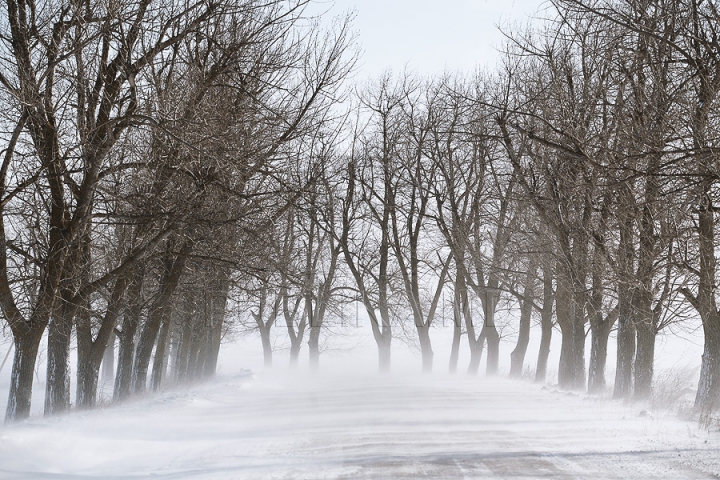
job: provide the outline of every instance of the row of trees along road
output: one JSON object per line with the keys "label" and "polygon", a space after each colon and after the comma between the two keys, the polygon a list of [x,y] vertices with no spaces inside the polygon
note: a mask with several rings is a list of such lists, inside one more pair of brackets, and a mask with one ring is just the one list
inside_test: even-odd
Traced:
{"label": "row of trees along road", "polygon": [[118,365],[114,397],[119,400],[164,382],[168,347],[175,341],[172,375],[180,379],[208,376],[215,370],[227,295],[235,275],[254,275],[265,252],[264,238],[303,185],[294,185],[287,175],[304,156],[308,142],[329,119],[338,89],[354,61],[347,20],[325,30],[303,16],[307,1],[204,0],[196,1],[41,2],[10,0],[1,15],[3,160],[0,170],[0,307],[13,336],[15,350],[6,420],[22,419],[29,414],[35,364],[42,337],[47,332],[46,414],[64,411],[70,406],[69,354],[73,330],[77,339],[77,407],[86,408],[95,404],[99,369],[109,338],[119,336]]}
{"label": "row of trees along road", "polygon": [[478,373],[485,352],[488,374],[498,373],[501,334],[495,321],[501,309],[517,313],[517,342],[511,354],[511,377],[523,374],[533,317],[539,320],[541,335],[535,379],[545,381],[553,331],[557,325],[562,339],[557,381],[562,388],[605,392],[609,336],[617,331],[614,397],[643,399],[652,393],[655,338],[669,324],[699,315],[706,338],[695,409],[709,414],[720,394],[720,316],[715,297],[720,61],[717,33],[720,14],[709,1],[553,0],[541,20],[510,34],[496,70],[469,75],[447,74],[426,79],[388,74],[354,88],[348,79],[357,58],[348,18],[326,27],[304,15],[307,2],[236,0],[95,3],[8,1],[1,24],[2,158],[0,176],[0,308],[16,346],[6,420],[29,416],[35,364],[43,337],[47,339],[46,415],[69,409],[71,339],[77,343],[76,408],[94,407],[101,363],[113,358],[118,337],[114,401],[164,385],[212,376],[223,336],[230,326],[240,323],[260,333],[267,366],[273,362],[273,328],[286,328],[293,365],[307,342],[311,366],[318,368],[323,345],[333,342],[330,326],[348,304],[361,305],[369,318],[381,372],[390,368],[393,338],[413,337],[420,349],[423,372],[434,369],[432,327],[449,297],[454,325],[449,371],[457,371],[462,347],[470,352],[469,374]]}

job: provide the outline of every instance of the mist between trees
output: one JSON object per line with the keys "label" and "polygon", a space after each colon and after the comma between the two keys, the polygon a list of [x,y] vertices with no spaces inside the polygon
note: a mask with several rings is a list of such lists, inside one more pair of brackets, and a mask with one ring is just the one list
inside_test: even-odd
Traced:
{"label": "mist between trees", "polygon": [[[706,339],[695,410],[710,415],[720,392],[720,315],[716,301],[716,221],[719,184],[720,15],[712,2],[693,0],[666,2],[555,0],[542,19],[509,33],[502,60],[492,71],[424,77],[388,74],[361,86],[351,81],[358,50],[349,16],[325,24],[304,14],[307,1],[188,0],[88,2],[8,0],[0,20],[1,149],[0,184],[0,308],[15,345],[6,421],[28,417],[37,357],[43,338],[47,338],[46,415],[70,409],[70,341],[77,343],[76,409],[94,407],[102,361],[115,381],[114,402],[165,385],[212,377],[223,337],[230,330],[254,329],[260,333],[267,366],[273,362],[271,331],[286,328],[294,365],[306,343],[311,367],[318,369],[323,345],[331,345],[349,307],[369,318],[381,372],[390,369],[393,339],[410,336],[420,347],[423,371],[433,370],[432,328],[447,304],[454,334],[449,369],[457,371],[460,348],[470,349],[469,374],[477,374],[485,353],[488,374],[498,373],[500,335],[494,319],[502,309],[517,312],[518,340],[511,354],[511,376],[521,376],[533,319],[539,320],[541,340],[535,379],[544,382],[554,325],[562,335],[559,387],[604,392],[608,336],[617,328],[616,398],[646,398],[652,390],[655,337],[665,326],[699,315]],[[584,342],[591,335],[588,372]]]}

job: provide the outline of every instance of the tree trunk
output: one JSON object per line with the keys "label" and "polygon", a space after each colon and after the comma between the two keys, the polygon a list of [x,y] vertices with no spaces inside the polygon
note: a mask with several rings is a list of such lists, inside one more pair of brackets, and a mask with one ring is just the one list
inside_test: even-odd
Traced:
{"label": "tree trunk", "polygon": [[203,321],[201,323],[196,342],[197,347],[196,360],[193,367],[192,374],[194,380],[200,380],[204,378],[204,366],[207,359],[209,344],[208,338],[209,331],[207,323]]}
{"label": "tree trunk", "polygon": [[553,285],[553,278],[550,267],[545,267],[543,273],[543,307],[541,313],[541,340],[539,349],[535,380],[537,382],[545,382],[547,371],[547,365],[549,356],[552,337],[553,323],[552,319],[554,298]]}
{"label": "tree trunk", "polygon": [[556,269],[557,279],[556,308],[557,321],[561,328],[562,336],[560,362],[558,373],[558,383],[561,388],[573,390],[585,389],[585,362],[584,358],[585,336],[584,324],[585,322],[584,307],[586,299],[583,294],[584,289],[579,286],[577,280],[573,282],[571,273],[568,268],[563,262],[559,262]]}
{"label": "tree trunk", "polygon": [[553,327],[551,314],[550,316],[543,315],[541,318],[541,340],[539,348],[535,378],[535,382],[544,383],[547,375],[547,366],[549,357],[552,338],[552,333]]}
{"label": "tree trunk", "polygon": [[490,280],[488,289],[486,289],[481,296],[481,292],[477,292],[482,304],[484,316],[484,321],[481,335],[487,340],[487,354],[486,375],[493,375],[497,374],[499,363],[499,355],[500,337],[494,321],[494,317],[497,303],[499,299],[499,294],[497,290],[497,280]]}
{"label": "tree trunk", "polygon": [[470,351],[471,354],[467,372],[469,375],[475,376],[478,374],[483,352],[485,343],[485,330],[483,329],[479,337],[471,344]]}
{"label": "tree trunk", "polygon": [[704,183],[698,213],[698,237],[700,260],[699,282],[697,298],[693,296],[686,288],[682,291],[693,304],[700,315],[702,321],[705,343],[701,366],[700,376],[694,409],[703,418],[708,418],[717,407],[720,396],[720,318],[715,297],[717,261],[715,255],[715,214],[712,202],[711,193],[713,185],[711,180]]}
{"label": "tree trunk", "polygon": [[221,343],[223,327],[230,285],[229,275],[225,275],[220,284],[220,289],[212,296],[211,317],[211,329],[209,337],[209,349],[205,364],[204,378],[211,378],[216,374],[219,352]]}
{"label": "tree trunk", "polygon": [[390,337],[382,339],[384,340],[377,342],[378,352],[378,364],[380,373],[387,373],[390,371],[391,363],[391,341]]}
{"label": "tree trunk", "polygon": [[[73,325],[73,318],[75,310],[71,305],[66,304],[58,308],[48,327],[47,368],[45,403],[44,412],[45,416],[66,412],[70,407],[70,368],[69,361],[71,336]],[[64,302],[68,301],[67,296],[63,294]]]}
{"label": "tree trunk", "polygon": [[497,330],[493,322],[493,324],[489,326],[486,325],[483,329],[483,334],[487,341],[487,356],[486,375],[496,375],[498,371],[499,361],[500,338]]}
{"label": "tree trunk", "polygon": [[106,353],[109,340],[112,336],[119,316],[123,307],[124,299],[127,286],[127,277],[121,276],[116,279],[108,305],[95,339],[93,340],[89,305],[87,300],[82,300],[80,309],[76,318],[78,373],[77,377],[76,404],[78,408],[92,408],[96,405],[98,380],[101,364]]}
{"label": "tree trunk", "polygon": [[449,373],[454,374],[457,372],[459,360],[459,354],[461,342],[461,338],[462,332],[461,327],[458,323],[454,323],[453,328],[453,334],[450,357],[449,362]]}
{"label": "tree trunk", "polygon": [[561,388],[572,388],[573,382],[573,329],[572,295],[570,289],[568,274],[560,263],[557,269],[556,318],[561,331],[561,347],[558,371],[558,383]]}
{"label": "tree trunk", "polygon": [[264,368],[272,368],[273,357],[272,346],[270,336],[269,328],[259,328],[263,350],[264,364]]}
{"label": "tree trunk", "polygon": [[449,373],[454,374],[457,372],[462,331],[462,299],[460,294],[458,291],[458,285],[456,279],[453,303],[453,336],[449,364]]}
{"label": "tree trunk", "polygon": [[591,323],[591,349],[590,362],[588,376],[588,393],[601,393],[605,391],[606,384],[605,379],[605,372],[607,357],[607,351],[609,335],[613,324],[608,321],[604,321],[599,323]]}
{"label": "tree trunk", "polygon": [[157,344],[153,361],[153,367],[151,379],[152,391],[159,391],[164,378],[167,364],[167,348],[169,343],[171,328],[171,311],[172,305],[169,301],[163,309],[162,315],[163,317],[160,329],[158,333]]}
{"label": "tree trunk", "polygon": [[21,335],[14,333],[15,348],[8,401],[6,411],[6,423],[24,419],[29,417],[31,405],[32,389],[35,365],[40,343],[43,335],[44,328],[29,328],[25,334]]}
{"label": "tree trunk", "polygon": [[143,328],[138,342],[135,361],[133,369],[133,383],[135,393],[143,393],[147,386],[147,375],[154,345],[163,322],[169,317],[170,309],[170,299],[178,284],[184,269],[186,259],[191,249],[191,242],[186,242],[178,256],[167,254],[164,260],[164,272],[159,284],[159,294],[149,311],[148,318]]}
{"label": "tree trunk", "polygon": [[[618,268],[620,276],[618,286],[618,310],[617,361],[613,398],[618,399],[627,398],[631,395],[633,387],[633,368],[635,353],[634,299],[633,298],[636,287],[633,283],[635,250],[634,242],[633,223],[632,217],[628,213],[619,223]],[[630,196],[629,187],[625,186],[621,193]],[[631,200],[626,201],[630,204]]]}
{"label": "tree trunk", "polygon": [[135,361],[133,368],[133,393],[142,393],[146,391],[147,385],[147,377],[152,353],[165,317],[162,306],[157,306],[149,312],[147,321],[146,321],[137,344]]}
{"label": "tree trunk", "polygon": [[633,386],[633,367],[636,347],[635,342],[636,337],[635,330],[635,326],[632,319],[632,306],[631,293],[621,287],[618,292],[619,310],[617,341],[617,359],[615,381],[613,394],[613,398],[618,399],[628,398],[631,395]]}
{"label": "tree trunk", "polygon": [[[571,305],[571,316],[569,324],[561,321],[560,307],[558,307],[558,322],[561,326],[562,338],[561,347],[560,362],[558,374],[558,382],[560,387],[566,389],[575,390],[584,389],[585,383],[584,347],[585,339],[584,323],[580,321],[573,310],[575,310],[574,305]],[[558,299],[558,305],[560,304],[561,298],[559,294]]]}
{"label": "tree trunk", "polygon": [[654,358],[656,334],[654,327],[650,322],[641,322],[636,326],[637,340],[637,351],[635,360],[634,381],[635,379],[634,398],[640,400],[644,400],[650,398],[652,391],[652,386],[654,366]]}
{"label": "tree trunk", "polygon": [[563,328],[561,325],[561,346],[558,373],[558,384],[560,388],[571,389],[572,367],[573,342],[571,329],[567,327]]}
{"label": "tree trunk", "polygon": [[101,382],[104,384],[114,382],[115,366],[115,346],[116,336],[113,331],[106,347],[103,357],[101,369]]}
{"label": "tree trunk", "polygon": [[181,325],[180,338],[175,361],[175,372],[176,380],[181,383],[187,382],[189,377],[190,359],[190,353],[193,335],[194,324],[193,307],[193,303],[191,299],[191,293],[186,293],[183,304],[183,310],[181,316]]}
{"label": "tree trunk", "polygon": [[532,315],[533,303],[535,299],[534,289],[536,269],[532,264],[527,273],[521,304],[521,311],[518,336],[516,346],[511,355],[511,360],[510,377],[518,378],[522,377],[525,356],[529,342],[531,317]]}
{"label": "tree trunk", "polygon": [[422,373],[431,373],[432,371],[434,353],[432,349],[429,333],[429,325],[417,326],[417,328],[420,345],[422,361]]}
{"label": "tree trunk", "polygon": [[319,370],[319,359],[320,355],[319,344],[320,333],[321,327],[319,326],[311,325],[310,330],[308,343],[309,357],[309,362],[311,370]]}
{"label": "tree trunk", "polygon": [[142,309],[142,293],[144,281],[145,269],[141,264],[133,268],[129,275],[129,284],[127,292],[126,308],[124,314],[121,333],[119,331],[118,363],[113,396],[113,401],[118,402],[126,399],[131,395],[133,365],[134,361],[135,337],[140,320]]}
{"label": "tree trunk", "polygon": [[190,362],[191,364],[190,354],[194,327],[192,313],[187,310],[186,302],[183,302],[182,311],[180,315],[180,321],[177,344],[174,353],[175,357],[173,361],[174,368],[172,372],[174,381],[179,384],[184,384],[190,381]]}
{"label": "tree trunk", "polygon": [[301,342],[295,342],[297,343],[291,345],[290,352],[290,365],[294,367],[295,366],[297,365],[302,344]]}
{"label": "tree trunk", "polygon": [[80,408],[94,408],[96,401],[98,379],[101,360],[93,363],[92,352],[93,346],[90,322],[90,312],[86,302],[84,304],[78,313],[76,326],[77,346],[77,357],[78,361],[77,370],[76,406]]}
{"label": "tree trunk", "polygon": [[391,356],[392,334],[388,305],[386,295],[381,295],[382,299],[380,308],[381,312],[380,325],[373,325],[373,335],[378,348],[378,359],[379,357],[378,369],[380,373],[386,373],[390,372],[391,362]]}
{"label": "tree trunk", "polygon": [[574,305],[573,332],[573,370],[572,383],[571,388],[577,390],[584,390],[586,386],[585,351],[585,342],[586,338],[584,309],[580,306],[585,303],[576,300]]}
{"label": "tree trunk", "polygon": [[711,414],[716,410],[720,396],[720,315],[716,312],[713,316],[704,321],[705,325],[704,330],[704,349],[702,357],[699,383],[694,406],[694,411],[700,415],[702,420],[709,419]]}
{"label": "tree trunk", "polygon": [[468,339],[468,344],[470,351],[470,359],[467,371],[468,375],[476,376],[478,373],[484,347],[486,331],[484,327],[481,330],[480,335],[476,336],[475,331],[475,325],[470,307],[464,270],[461,269],[458,273],[455,290],[459,291],[462,313],[465,323]]}
{"label": "tree trunk", "polygon": [[289,307],[287,295],[283,295],[283,312],[286,322],[286,326],[291,340],[290,353],[290,366],[294,368],[297,364],[305,333],[307,323],[321,325],[323,320],[315,318],[319,313],[317,304],[313,309],[313,304],[312,295],[305,295],[305,310],[298,325],[297,332],[295,329],[295,318],[297,317],[298,303],[292,311]]}
{"label": "tree trunk", "polygon": [[90,409],[95,407],[97,396],[97,390],[100,364],[92,362],[84,362],[78,365],[77,379],[78,383],[77,388],[77,396],[76,401],[78,408]]}

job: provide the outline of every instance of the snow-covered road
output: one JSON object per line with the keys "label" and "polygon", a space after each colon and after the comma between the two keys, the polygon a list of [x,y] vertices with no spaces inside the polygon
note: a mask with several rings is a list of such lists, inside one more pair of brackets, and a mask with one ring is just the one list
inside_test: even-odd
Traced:
{"label": "snow-covered road", "polygon": [[159,396],[113,408],[49,419],[37,418],[18,425],[0,427],[0,479],[143,478],[164,479],[313,478],[441,478],[678,479],[716,478],[720,471],[720,434],[710,433],[671,415],[640,414],[641,407],[560,392],[527,383],[479,378],[402,375],[362,375],[309,377],[305,374],[261,374],[253,378],[240,376],[226,377],[194,389],[169,391]]}

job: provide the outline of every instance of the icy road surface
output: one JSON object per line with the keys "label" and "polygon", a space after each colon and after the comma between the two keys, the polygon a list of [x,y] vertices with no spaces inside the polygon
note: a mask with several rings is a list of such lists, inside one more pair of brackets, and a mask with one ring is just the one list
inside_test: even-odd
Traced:
{"label": "icy road surface", "polygon": [[178,390],[118,407],[50,419],[34,418],[22,424],[0,427],[0,478],[5,479],[240,479],[380,478],[601,479],[688,479],[715,478],[720,472],[719,433],[708,432],[669,414],[640,414],[641,407],[560,392],[527,383],[459,376],[455,378],[389,375],[383,377],[368,375],[321,377],[259,374],[254,377],[226,377],[190,390]]}

